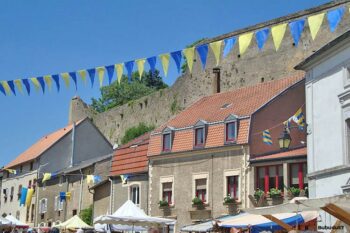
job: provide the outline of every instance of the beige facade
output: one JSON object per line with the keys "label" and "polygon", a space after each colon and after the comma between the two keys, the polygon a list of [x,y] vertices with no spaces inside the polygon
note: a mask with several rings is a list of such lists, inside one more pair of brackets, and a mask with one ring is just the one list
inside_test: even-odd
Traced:
{"label": "beige facade", "polygon": [[[248,146],[227,146],[225,147],[217,148],[181,153],[151,157],[149,170],[150,180],[149,211],[152,216],[166,216],[177,220],[175,231],[178,232],[180,228],[191,223],[202,220],[218,217],[227,213],[227,207],[222,202],[227,195],[227,178],[235,175],[238,179],[238,201],[242,203],[238,206],[241,208],[247,207],[247,195],[249,186],[245,185],[249,182],[247,174]],[[205,184],[206,194],[205,209],[197,211],[192,204],[192,199],[197,195],[196,190],[197,180],[206,180]],[[168,211],[159,207],[159,201],[163,199],[162,192],[163,194],[164,183],[171,183],[172,189],[172,202]]]}
{"label": "beige facade", "polygon": [[111,213],[110,209],[111,195],[111,182],[108,180],[106,180],[92,189],[94,194],[93,197],[93,218],[95,218],[99,216]]}

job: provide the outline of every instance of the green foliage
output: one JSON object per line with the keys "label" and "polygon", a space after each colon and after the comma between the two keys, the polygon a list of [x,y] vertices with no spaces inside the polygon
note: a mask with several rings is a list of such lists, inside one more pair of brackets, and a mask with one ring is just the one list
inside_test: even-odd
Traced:
{"label": "green foliage", "polygon": [[274,188],[271,188],[269,193],[271,198],[275,198],[283,196],[282,195],[282,191],[278,189]]}
{"label": "green foliage", "polygon": [[145,123],[141,122],[138,126],[127,129],[121,141],[122,144],[124,144],[142,135],[147,132],[151,131],[156,127],[153,125],[147,126]]}
{"label": "green foliage", "polygon": [[264,195],[264,191],[263,191],[258,188],[257,188],[254,193],[254,196],[257,201],[261,199],[260,198]]}
{"label": "green foliage", "polygon": [[224,203],[226,204],[235,203],[236,202],[235,198],[231,197],[229,193],[224,199]]}
{"label": "green foliage", "polygon": [[165,200],[160,200],[159,203],[160,208],[161,207],[165,207],[169,206],[169,203]]}
{"label": "green foliage", "polygon": [[103,112],[108,110],[114,107],[122,105],[150,94],[158,90],[168,87],[163,81],[159,74],[158,69],[153,73],[150,71],[144,73],[140,81],[138,72],[134,72],[132,76],[132,82],[129,82],[127,76],[123,75],[120,85],[116,80],[111,85],[102,87],[100,90],[102,96],[98,99],[92,98],[92,102],[91,107],[98,112]]}
{"label": "green foliage", "polygon": [[301,191],[299,188],[291,187],[289,190],[294,197],[298,197],[300,195],[300,191]]}
{"label": "green foliage", "polygon": [[203,201],[198,197],[196,197],[192,199],[193,206],[194,205],[203,205]]}
{"label": "green foliage", "polygon": [[173,114],[177,113],[180,109],[180,105],[179,107],[177,99],[177,94],[175,94],[173,101],[170,107],[170,110],[172,114]]}
{"label": "green foliage", "polygon": [[[184,57],[184,61],[181,67],[182,74],[184,74],[188,68],[187,64],[187,60],[186,57]],[[207,38],[204,38],[200,39],[196,41],[191,44],[186,46],[186,48],[189,48],[197,45],[204,41]]]}
{"label": "green foliage", "polygon": [[79,214],[81,219],[87,224],[91,226],[93,223],[93,208],[91,204],[88,208],[81,210],[80,214]]}

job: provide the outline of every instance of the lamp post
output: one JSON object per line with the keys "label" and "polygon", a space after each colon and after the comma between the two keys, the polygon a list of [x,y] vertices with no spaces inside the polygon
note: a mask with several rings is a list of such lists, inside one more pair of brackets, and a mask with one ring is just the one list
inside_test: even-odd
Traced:
{"label": "lamp post", "polygon": [[289,133],[285,127],[281,135],[278,139],[280,149],[283,150],[288,150],[289,147],[291,142],[291,137]]}

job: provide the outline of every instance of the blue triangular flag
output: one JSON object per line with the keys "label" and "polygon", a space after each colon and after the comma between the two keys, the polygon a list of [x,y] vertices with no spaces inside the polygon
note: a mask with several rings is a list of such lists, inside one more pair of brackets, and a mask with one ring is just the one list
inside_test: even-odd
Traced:
{"label": "blue triangular flag", "polygon": [[28,189],[24,187],[22,187],[21,190],[20,202],[20,206],[25,206],[26,199],[27,195]]}
{"label": "blue triangular flag", "polygon": [[54,74],[56,75],[52,75],[52,78],[55,82],[58,93],[60,89],[59,76],[58,74]]}
{"label": "blue triangular flag", "polygon": [[7,82],[13,94],[16,95],[14,81],[12,80],[8,81]]}
{"label": "blue triangular flag", "polygon": [[94,177],[94,184],[96,184],[102,181],[101,177],[96,175]]}
{"label": "blue triangular flag", "polygon": [[94,83],[95,76],[96,72],[95,68],[91,68],[93,69],[89,69],[87,70],[88,72],[91,84],[91,87],[93,87]]}
{"label": "blue triangular flag", "polygon": [[37,79],[42,89],[43,93],[45,93],[45,85],[44,78],[42,77],[37,77]]}
{"label": "blue triangular flag", "polygon": [[0,92],[2,92],[6,97],[6,93],[1,82],[0,83]]}
{"label": "blue triangular flag", "polygon": [[179,73],[180,73],[181,67],[182,53],[180,49],[179,51],[171,52],[171,56],[173,59],[175,61],[178,72]]}
{"label": "blue triangular flag", "polygon": [[28,94],[29,96],[30,94],[30,87],[29,80],[27,79],[22,79],[22,82],[24,85]]}
{"label": "blue triangular flag", "polygon": [[327,17],[329,24],[331,33],[332,31],[333,33],[336,29],[342,18],[344,14],[345,8],[343,7],[339,7],[339,8],[332,10],[328,11],[327,13]]}
{"label": "blue triangular flag", "polygon": [[60,202],[62,202],[66,200],[66,192],[60,192],[59,198],[60,196]]}
{"label": "blue triangular flag", "polygon": [[196,49],[198,53],[199,54],[203,69],[205,69],[207,57],[208,51],[208,44],[205,44],[201,45],[197,47],[196,48]]}
{"label": "blue triangular flag", "polygon": [[149,63],[150,68],[153,74],[155,71],[155,69],[157,58],[158,57],[155,56],[147,58],[147,62]]}
{"label": "blue triangular flag", "polygon": [[114,72],[115,66],[113,65],[109,65],[111,66],[105,66],[105,68],[107,71],[108,76],[109,80],[109,84],[111,84]]}
{"label": "blue triangular flag", "polygon": [[270,30],[269,28],[265,28],[260,30],[255,33],[256,41],[259,49],[261,50],[264,46],[264,45],[266,42],[268,38]]}
{"label": "blue triangular flag", "polygon": [[302,32],[303,32],[305,23],[305,19],[300,19],[289,23],[289,26],[291,34],[293,38],[294,44],[297,46],[301,36]]}
{"label": "blue triangular flag", "polygon": [[129,82],[130,81],[132,80],[132,74],[134,63],[134,61],[127,61],[129,62],[125,62],[125,66],[127,70]]}
{"label": "blue triangular flag", "polygon": [[232,38],[228,38],[224,40],[224,45],[225,43],[224,47],[223,52],[223,57],[226,57],[230,52],[234,46],[236,42],[236,37],[230,37]]}
{"label": "blue triangular flag", "polygon": [[76,91],[77,89],[77,77],[76,72],[69,72],[69,74],[74,82],[75,83]]}

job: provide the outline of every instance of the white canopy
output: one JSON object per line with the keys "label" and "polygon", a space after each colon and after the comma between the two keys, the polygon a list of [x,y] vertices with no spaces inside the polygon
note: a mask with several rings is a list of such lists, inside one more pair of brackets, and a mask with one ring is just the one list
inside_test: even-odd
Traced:
{"label": "white canopy", "polygon": [[6,218],[0,217],[0,227],[5,227],[12,226],[12,225],[11,221],[7,220]]}
{"label": "white canopy", "polygon": [[112,215],[105,215],[95,218],[94,223],[104,224],[108,224],[119,225],[117,224],[132,226],[142,226],[140,227],[149,226],[156,226],[173,225],[176,221],[172,219],[159,218],[155,217],[151,217],[145,214],[140,208],[135,205],[132,201],[128,200]]}
{"label": "white canopy", "polygon": [[29,225],[26,224],[17,219],[11,215],[8,215],[4,218],[7,220],[11,223],[11,225],[21,228],[29,228]]}
{"label": "white canopy", "polygon": [[117,224],[119,225],[115,225],[99,224],[95,224],[94,227],[95,231],[98,232],[109,232],[109,230],[113,232],[116,231],[135,231],[139,232],[143,231],[147,231],[147,229],[139,226],[135,226],[123,225]]}
{"label": "white canopy", "polygon": [[93,229],[93,227],[92,227],[87,224],[76,215],[64,222],[55,226],[55,227],[59,228],[68,229],[80,229],[78,228],[85,229]]}

